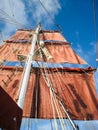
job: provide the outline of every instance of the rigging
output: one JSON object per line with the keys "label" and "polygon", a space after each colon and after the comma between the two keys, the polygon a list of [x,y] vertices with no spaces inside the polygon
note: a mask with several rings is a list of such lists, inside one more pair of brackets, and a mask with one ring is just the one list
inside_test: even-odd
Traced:
{"label": "rigging", "polygon": [[[63,130],[65,126],[62,116],[62,114],[58,105],[62,105],[61,106],[67,117],[74,130],[79,130],[79,127],[73,122],[68,113],[64,105],[62,100],[59,96],[58,93],[56,93],[54,89],[51,81],[50,80],[48,73],[49,69],[48,71],[47,68],[43,66],[43,69],[41,71],[43,76],[46,83],[49,88],[51,100],[52,107],[54,120],[56,130],[58,130],[57,121],[56,123],[55,116],[55,111],[54,111],[55,109],[58,114],[61,126],[62,130]],[[40,56],[44,62],[44,57],[41,50],[42,48],[40,50]],[[38,47],[40,45],[39,43]],[[40,65],[39,66],[40,68]]]}
{"label": "rigging", "polygon": [[0,21],[6,22],[12,24],[19,26],[20,27],[29,28],[31,27],[23,24],[22,24],[15,19],[16,18],[11,17],[8,13],[1,9],[0,10]]}
{"label": "rigging", "polygon": [[98,39],[97,28],[97,24],[96,20],[97,20],[96,7],[96,0],[92,0],[93,4],[94,17],[94,28],[95,34],[96,46],[96,62],[98,62]]}
{"label": "rigging", "polygon": [[62,30],[59,24],[56,23],[52,16],[46,8],[44,4],[43,4],[41,0],[39,0],[39,1],[41,5],[48,15],[53,22],[56,27],[57,27],[60,32],[62,32]]}
{"label": "rigging", "polygon": [[14,13],[12,7],[11,0],[9,0],[10,11],[11,11],[13,17],[14,17]]}
{"label": "rigging", "polygon": [[4,42],[3,41],[2,31],[0,31],[0,43]]}

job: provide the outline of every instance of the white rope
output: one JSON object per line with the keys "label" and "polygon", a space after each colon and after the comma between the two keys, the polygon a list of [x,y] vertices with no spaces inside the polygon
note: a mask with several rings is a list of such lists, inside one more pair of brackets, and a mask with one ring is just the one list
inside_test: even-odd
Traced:
{"label": "white rope", "polygon": [[[55,125],[55,129],[58,130],[57,122],[56,121],[55,112],[53,100],[52,89],[50,86],[51,86],[51,83],[47,75],[47,73],[45,67],[43,65],[44,71],[44,73],[42,70],[42,74],[46,83],[49,88],[50,92],[51,103],[53,112],[54,123]],[[39,48],[40,56],[43,60],[43,54],[42,54],[40,49]],[[40,65],[39,64],[39,66],[40,66]]]}
{"label": "white rope", "polygon": [[[52,97],[51,103],[52,103],[53,114],[54,116],[54,109],[53,104],[54,104],[59,117],[60,122],[61,124],[62,130],[64,130],[64,122],[61,114],[59,111],[61,109],[58,109],[57,104],[56,102],[58,101],[55,102],[55,97],[53,97],[53,90],[54,90],[50,81],[48,77],[48,74],[46,68],[44,66],[44,72],[42,72],[42,73],[44,77],[44,79],[46,83],[49,88],[51,97]],[[57,129],[57,126],[54,127]],[[42,53],[41,56],[42,58]],[[61,117],[62,119],[60,119]],[[55,124],[56,124],[56,123],[55,122]]]}
{"label": "white rope", "polygon": [[[65,124],[62,114],[61,110],[60,110],[58,102],[57,101],[59,100],[56,100],[60,97],[55,97],[58,95],[55,95],[54,91],[52,91],[54,98],[53,99],[57,113],[58,113],[59,119],[63,130],[65,128]],[[54,78],[55,77],[51,78],[52,82],[55,82],[55,80],[53,80]],[[57,83],[54,84],[57,85]],[[59,82],[59,79],[58,80]]]}
{"label": "white rope", "polygon": [[[69,120],[71,124],[74,129],[75,130],[77,130],[77,127],[76,129],[75,125],[71,119],[69,115],[63,105],[61,101],[60,103],[60,99],[59,102],[61,105],[63,109]],[[54,90],[52,86],[51,87],[51,83],[47,75],[47,72],[44,66],[43,65],[44,69],[45,74],[44,72],[45,76],[44,74],[45,77],[44,77],[48,87],[52,89],[53,90]],[[41,53],[40,52],[41,56],[42,57],[43,57]]]}
{"label": "white rope", "polygon": [[65,130],[65,125],[62,115],[61,111],[58,105],[58,103],[56,97],[52,91],[53,99],[53,101],[57,112],[59,117],[60,122],[62,130]]}
{"label": "white rope", "polygon": [[58,130],[58,127],[55,116],[55,111],[53,101],[53,97],[51,88],[49,89],[50,91],[51,103],[53,112],[54,122],[55,125],[55,129]]}
{"label": "white rope", "polygon": [[[54,107],[56,109],[61,124],[62,130],[64,130],[65,129],[65,124],[64,123],[63,117],[62,117],[61,112],[58,106],[57,106],[57,102],[53,94],[53,91],[54,89],[52,88],[51,83],[48,77],[47,77],[48,76],[47,73],[43,74],[44,77],[44,79],[46,83],[49,88],[50,91],[50,95],[52,99],[51,99],[52,109],[53,109],[53,117],[55,114],[54,114]],[[57,129],[57,126],[54,127]],[[56,122],[55,122],[55,125],[56,125]],[[53,106],[53,105],[55,105]],[[43,73],[43,72],[42,72]],[[61,118],[61,119],[60,119]]]}

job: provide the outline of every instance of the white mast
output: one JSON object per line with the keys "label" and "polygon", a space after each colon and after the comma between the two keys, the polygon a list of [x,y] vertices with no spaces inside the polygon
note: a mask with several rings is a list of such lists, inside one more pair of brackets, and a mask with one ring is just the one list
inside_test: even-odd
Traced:
{"label": "white mast", "polygon": [[33,53],[34,55],[34,50],[37,40],[38,35],[40,30],[41,30],[41,25],[39,24],[35,31],[35,33],[34,33],[31,45],[31,49],[27,58],[27,60],[25,64],[25,72],[24,73],[22,82],[20,88],[20,92],[19,97],[17,103],[19,107],[23,109],[25,97],[27,89],[29,77],[31,68],[32,59]]}

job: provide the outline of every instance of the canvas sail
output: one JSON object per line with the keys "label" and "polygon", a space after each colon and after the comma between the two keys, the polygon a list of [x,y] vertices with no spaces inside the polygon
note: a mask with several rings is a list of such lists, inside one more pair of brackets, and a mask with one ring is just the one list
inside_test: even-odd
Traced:
{"label": "canvas sail", "polygon": [[[67,109],[69,116],[70,114],[71,119],[80,120],[91,120],[98,119],[98,109],[97,111],[98,105],[96,91],[94,77],[94,73],[95,69],[91,67],[80,57],[75,52],[71,47],[71,45],[58,31],[42,30],[39,34],[34,53],[32,56],[32,68],[30,74],[24,105],[22,117],[29,118],[41,118],[45,119],[62,118],[67,118],[67,117],[62,106]],[[29,30],[24,30],[20,29],[10,38],[4,42],[4,44],[0,46],[0,89],[3,89],[4,92],[9,95],[12,100],[16,106],[19,97],[20,91],[21,82],[23,77],[24,71],[25,62],[31,47],[31,42],[33,35],[35,31]],[[6,106],[10,104],[5,101],[4,108],[6,112]],[[0,112],[1,116],[2,118],[2,112]],[[62,104],[58,103],[62,101]],[[1,100],[4,98],[2,96]],[[18,105],[16,108],[17,109]],[[20,114],[21,116],[21,111]],[[1,125],[2,127],[2,122]]]}

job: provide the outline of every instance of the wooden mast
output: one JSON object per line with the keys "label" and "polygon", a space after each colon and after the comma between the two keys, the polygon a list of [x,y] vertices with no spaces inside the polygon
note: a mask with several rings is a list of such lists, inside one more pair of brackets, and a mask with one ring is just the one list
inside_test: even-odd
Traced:
{"label": "wooden mast", "polygon": [[33,53],[34,55],[34,50],[37,40],[38,35],[40,30],[41,30],[41,25],[39,24],[35,31],[34,36],[33,34],[33,38],[31,44],[31,49],[27,58],[27,60],[25,64],[25,69],[24,74],[22,78],[22,82],[20,88],[20,92],[19,97],[17,103],[20,108],[23,109],[25,97],[27,89],[29,77],[31,68],[32,58]]}

